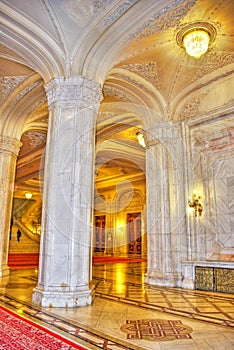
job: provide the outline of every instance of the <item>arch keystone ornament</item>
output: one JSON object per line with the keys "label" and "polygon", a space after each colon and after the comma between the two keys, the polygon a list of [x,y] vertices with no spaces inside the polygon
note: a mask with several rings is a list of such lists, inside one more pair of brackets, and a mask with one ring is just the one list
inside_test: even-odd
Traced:
{"label": "arch keystone ornament", "polygon": [[127,339],[137,340],[138,339],[153,341],[166,341],[180,339],[190,339],[192,338],[190,334],[193,330],[191,327],[185,325],[179,320],[173,320],[151,319],[142,319],[140,320],[127,320],[125,325],[121,326],[121,331],[127,333]]}

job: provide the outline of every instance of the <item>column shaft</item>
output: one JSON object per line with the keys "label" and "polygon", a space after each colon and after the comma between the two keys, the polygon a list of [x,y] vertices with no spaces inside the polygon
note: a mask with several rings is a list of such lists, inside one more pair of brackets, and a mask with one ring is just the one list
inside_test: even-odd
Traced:
{"label": "column shaft", "polygon": [[46,88],[49,103],[50,115],[46,154],[44,184],[41,246],[38,285],[33,294],[33,302],[42,306],[71,307],[86,305],[92,303],[92,291],[90,287],[91,271],[91,236],[92,232],[91,221],[93,207],[93,191],[94,171],[93,167],[95,139],[95,123],[97,112],[101,98],[100,86],[82,77],[72,77],[66,80],[58,78],[49,83]]}

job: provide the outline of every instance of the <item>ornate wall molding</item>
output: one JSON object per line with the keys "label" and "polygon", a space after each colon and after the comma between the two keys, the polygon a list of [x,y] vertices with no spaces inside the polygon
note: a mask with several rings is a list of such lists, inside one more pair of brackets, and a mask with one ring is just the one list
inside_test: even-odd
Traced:
{"label": "ornate wall molding", "polygon": [[18,139],[8,136],[0,136],[0,153],[4,153],[15,157],[15,159],[18,155],[19,150],[22,144]]}
{"label": "ornate wall molding", "polygon": [[70,77],[66,79],[62,78],[55,78],[46,85],[45,88],[48,100],[48,105],[57,104],[62,105],[71,103],[81,108],[85,108],[97,105],[103,99],[101,88],[97,83],[80,76]]}

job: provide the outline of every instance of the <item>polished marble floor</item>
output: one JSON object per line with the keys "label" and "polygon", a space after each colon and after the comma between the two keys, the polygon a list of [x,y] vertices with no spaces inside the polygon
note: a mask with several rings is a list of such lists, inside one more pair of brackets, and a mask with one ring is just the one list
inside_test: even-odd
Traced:
{"label": "polished marble floor", "polygon": [[21,270],[11,271],[10,276],[0,279],[0,303],[9,308],[74,340],[90,349],[100,349],[113,350],[126,349],[145,350],[149,349],[160,350],[234,350],[234,295],[230,294],[212,293],[174,288],[151,287],[144,284],[144,276],[146,263],[118,263],[120,264],[93,265],[93,280],[96,296],[91,306],[73,309],[59,308],[42,309],[31,305],[31,299],[32,291],[37,281],[37,270]]}

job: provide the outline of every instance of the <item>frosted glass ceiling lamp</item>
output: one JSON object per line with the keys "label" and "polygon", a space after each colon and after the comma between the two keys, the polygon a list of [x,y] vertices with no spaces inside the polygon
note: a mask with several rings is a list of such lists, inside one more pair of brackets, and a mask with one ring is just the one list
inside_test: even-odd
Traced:
{"label": "frosted glass ceiling lamp", "polygon": [[216,35],[216,31],[214,27],[208,23],[196,22],[184,27],[178,32],[177,37],[177,42],[180,47],[185,48],[187,54],[197,59],[199,59],[202,55],[206,53],[209,47],[210,43],[214,41]]}
{"label": "frosted glass ceiling lamp", "polygon": [[26,192],[25,195],[26,199],[31,199],[32,197],[32,193],[30,192]]}
{"label": "frosted glass ceiling lamp", "polygon": [[210,38],[208,33],[204,30],[192,30],[192,31],[186,34],[183,38],[183,43],[187,54],[198,59],[204,54],[207,52],[209,46]]}

